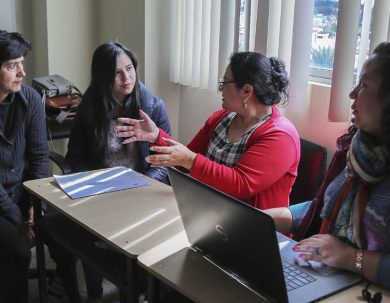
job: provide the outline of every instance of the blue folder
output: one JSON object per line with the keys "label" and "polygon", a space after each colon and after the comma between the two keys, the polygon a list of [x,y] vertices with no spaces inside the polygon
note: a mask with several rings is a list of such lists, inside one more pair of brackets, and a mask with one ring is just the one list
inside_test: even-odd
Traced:
{"label": "blue folder", "polygon": [[83,172],[65,175],[54,175],[55,180],[60,187],[71,199],[75,199],[90,196],[116,191],[151,185],[150,183],[131,169],[124,167],[115,167],[106,170]]}

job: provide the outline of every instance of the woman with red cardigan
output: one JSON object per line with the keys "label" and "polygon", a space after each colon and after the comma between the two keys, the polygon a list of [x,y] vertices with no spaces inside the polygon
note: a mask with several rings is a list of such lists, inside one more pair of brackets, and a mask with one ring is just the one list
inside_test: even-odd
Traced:
{"label": "woman with red cardigan", "polygon": [[222,109],[214,113],[187,146],[173,140],[163,130],[159,129],[145,113],[140,112],[141,120],[121,118],[117,121],[127,125],[116,127],[117,136],[127,138],[122,142],[125,144],[136,141],[149,141],[152,145],[150,149],[157,154],[147,156],[146,161],[155,166],[179,166],[188,170],[191,176],[234,197],[242,200],[259,209],[287,206],[290,192],[296,178],[300,154],[299,136],[293,124],[279,112],[277,104],[287,99],[288,80],[284,65],[278,58],[268,58],[260,53],[250,52],[241,52],[232,54],[223,78],[219,82],[219,89],[222,93]]}

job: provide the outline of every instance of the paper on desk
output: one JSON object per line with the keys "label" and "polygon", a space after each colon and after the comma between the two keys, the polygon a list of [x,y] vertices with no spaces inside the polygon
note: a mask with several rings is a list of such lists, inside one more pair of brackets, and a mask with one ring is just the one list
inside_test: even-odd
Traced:
{"label": "paper on desk", "polygon": [[105,193],[121,190],[150,185],[150,183],[136,173],[131,169],[124,167],[115,167],[110,169],[91,172],[83,172],[65,175],[54,175],[54,179],[63,191],[72,199],[80,198]]}

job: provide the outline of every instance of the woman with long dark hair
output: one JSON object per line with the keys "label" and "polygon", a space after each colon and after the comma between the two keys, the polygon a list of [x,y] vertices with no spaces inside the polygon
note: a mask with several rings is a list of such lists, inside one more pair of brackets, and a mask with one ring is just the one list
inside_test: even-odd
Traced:
{"label": "woman with long dark hair", "polygon": [[94,52],[91,67],[91,82],[83,97],[82,103],[78,110],[69,140],[68,151],[66,157],[71,163],[72,171],[76,172],[122,165],[133,169],[159,181],[166,181],[166,168],[154,168],[145,162],[145,157],[149,155],[149,144],[140,142],[132,145],[125,145],[115,136],[114,127],[118,125],[117,118],[123,116],[131,118],[138,118],[140,109],[147,113],[156,124],[167,132],[171,132],[168,116],[163,101],[151,93],[139,79],[138,72],[138,62],[133,53],[123,45],[117,42],[111,42],[100,45]]}
{"label": "woman with long dark hair", "polygon": [[[91,67],[91,83],[84,95],[76,116],[69,140],[68,151],[66,157],[71,163],[72,172],[76,172],[118,166],[125,166],[162,182],[167,182],[167,172],[165,167],[154,168],[144,160],[150,153],[148,142],[137,142],[133,144],[122,144],[122,140],[115,136],[114,127],[118,125],[117,117],[125,117],[137,119],[141,110],[147,113],[156,124],[167,132],[171,132],[168,116],[163,102],[160,98],[153,95],[138,78],[138,62],[133,53],[119,42],[111,42],[100,45],[94,52]],[[91,301],[100,299],[103,293],[102,282],[103,276],[85,264],[84,268],[88,297]]]}

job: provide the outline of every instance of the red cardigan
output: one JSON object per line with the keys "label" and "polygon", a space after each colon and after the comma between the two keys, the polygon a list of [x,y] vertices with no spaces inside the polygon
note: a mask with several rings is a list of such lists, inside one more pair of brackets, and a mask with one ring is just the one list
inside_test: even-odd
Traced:
{"label": "red cardigan", "polygon": [[[300,157],[300,143],[299,136],[293,124],[279,112],[277,106],[273,106],[272,116],[249,136],[247,143],[247,150],[233,168],[215,162],[205,157],[209,142],[218,124],[229,112],[223,109],[216,112],[210,117],[192,140],[187,147],[197,154],[194,164],[191,170],[190,175],[203,182],[234,197],[248,202],[253,206],[260,209],[289,206],[289,195],[296,178],[298,165]],[[167,145],[161,138],[170,136],[161,130],[155,145]]]}

